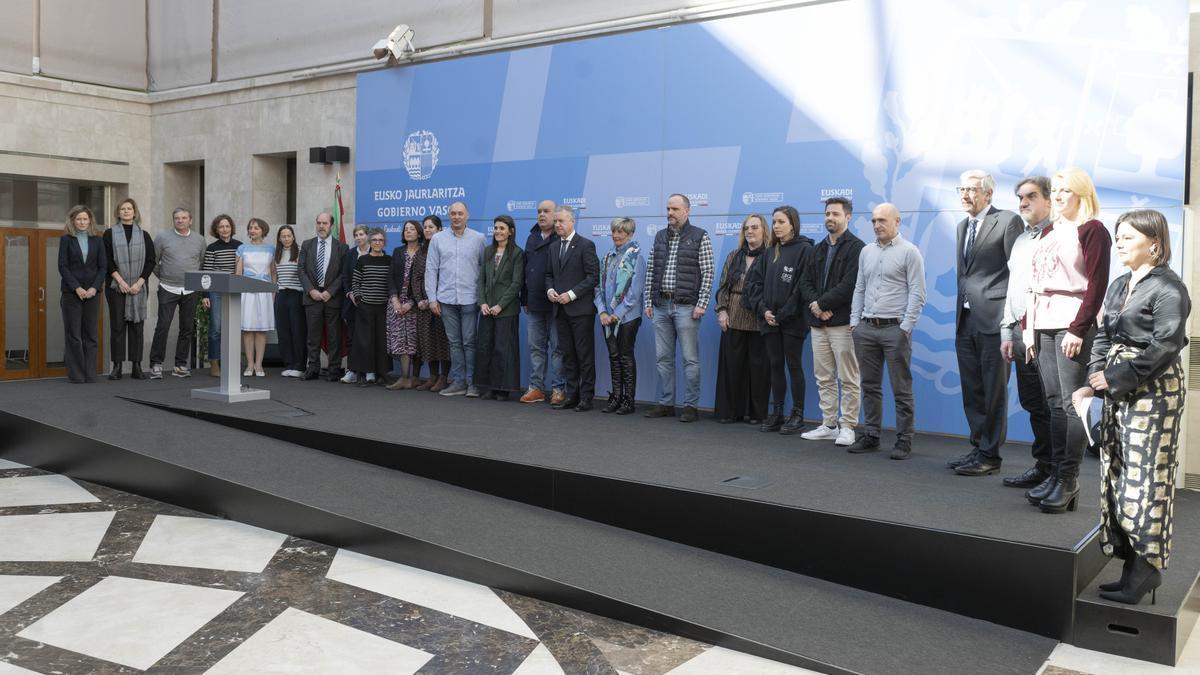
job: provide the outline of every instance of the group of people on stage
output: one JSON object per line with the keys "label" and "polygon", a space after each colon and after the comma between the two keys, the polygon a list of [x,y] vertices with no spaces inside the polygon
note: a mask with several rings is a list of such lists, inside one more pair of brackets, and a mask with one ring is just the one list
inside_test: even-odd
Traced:
{"label": "group of people on stage", "polygon": [[[643,318],[652,321],[660,395],[645,417],[676,416],[675,363],[681,351],[685,384],[679,421],[697,421],[701,384],[699,328],[712,296],[721,332],[714,413],[720,423],[748,422],[765,431],[831,441],[855,454],[880,450],[885,368],[893,391],[897,434],[890,458],[908,459],[913,438],[912,335],[926,300],[923,253],[900,235],[901,212],[891,203],[878,204],[870,213],[875,239],[866,243],[849,230],[853,204],[841,196],[825,201],[825,236],[816,242],[800,233],[800,214],[790,205],[744,218],[735,247],[718,272],[710,236],[690,222],[688,197],[675,193],[667,199],[667,227],[657,232],[648,252],[634,240],[635,220],[621,216],[611,221],[612,246],[600,258],[593,241],[577,232],[575,210],[545,200],[522,248],[511,216],[494,218],[491,241],[467,227],[469,212],[462,201],[450,205],[448,232],[438,216],[404,222],[401,245],[388,255],[384,230],[357,226],[352,247],[333,237],[329,212],[316,217],[316,236],[300,244],[290,226],[279,227],[271,245],[269,224],[255,217],[246,222],[247,244],[235,239],[236,225],[227,214],[213,218],[207,247],[186,209],[175,209],[172,230],[150,239],[132,198],[118,203],[115,226],[103,231],[87,206],[72,208],[60,251],[68,377],[73,382],[92,381],[95,372],[98,294],[103,289],[111,316],[112,379],[120,379],[127,356],[140,379],[148,277],[158,275],[158,319],[150,354],[150,378],[162,378],[168,330],[178,307],[181,318],[172,375],[186,377],[197,299],[209,308],[209,359],[219,375],[220,299],[183,289],[183,274],[191,270],[228,271],[278,283],[277,293],[243,294],[241,320],[248,376],[262,376],[266,331],[277,330],[285,377],[317,379],[325,350],[328,379],[367,386],[398,374],[386,388],[428,390],[444,395],[550,403],[554,409],[592,410],[595,378],[594,337],[598,317],[613,383],[603,413],[632,414],[638,373],[633,349]],[[1076,509],[1080,494],[1079,472],[1088,433],[1075,403],[1102,394],[1103,546],[1127,561],[1121,581],[1106,585],[1106,597],[1133,603],[1159,584],[1169,557],[1173,491],[1184,391],[1180,358],[1191,301],[1181,279],[1171,271],[1168,223],[1156,210],[1133,210],[1119,217],[1112,233],[1099,221],[1095,185],[1081,169],[1066,168],[1049,178],[1031,175],[1016,184],[1019,214],[993,207],[994,179],[984,171],[965,171],[957,188],[965,215],[956,228],[957,298],[955,343],[971,450],[948,464],[958,476],[983,476],[999,472],[1007,422],[1007,381],[1015,365],[1019,398],[1032,423],[1034,467],[1003,480],[1047,514]],[[804,431],[805,376],[800,357],[810,335],[822,421]],[[528,386],[521,386],[519,316],[525,312],[531,369]],[[1130,271],[1109,285],[1110,249],[1115,238],[1118,258]],[[342,371],[343,333],[348,337],[348,368]]]}

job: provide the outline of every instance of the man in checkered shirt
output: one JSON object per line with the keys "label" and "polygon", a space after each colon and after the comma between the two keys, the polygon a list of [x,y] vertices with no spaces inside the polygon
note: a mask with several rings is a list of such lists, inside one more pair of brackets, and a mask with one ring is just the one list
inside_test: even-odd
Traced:
{"label": "man in checkered shirt", "polygon": [[675,383],[676,341],[682,349],[686,384],[681,422],[696,421],[701,382],[701,371],[699,361],[699,326],[710,300],[714,277],[715,265],[711,239],[706,231],[691,224],[689,220],[690,200],[683,194],[672,194],[667,201],[667,228],[657,232],[647,266],[644,307],[645,315],[653,320],[659,381],[662,394],[646,417],[670,417],[675,415]]}

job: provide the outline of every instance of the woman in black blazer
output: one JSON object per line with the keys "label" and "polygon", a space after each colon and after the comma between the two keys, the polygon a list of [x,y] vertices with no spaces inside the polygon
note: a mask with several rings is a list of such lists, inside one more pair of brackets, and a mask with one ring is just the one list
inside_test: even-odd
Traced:
{"label": "woman in black blazer", "polygon": [[97,369],[98,322],[101,290],[107,273],[106,257],[102,237],[102,230],[89,206],[77,205],[67,214],[65,230],[59,244],[58,267],[61,279],[61,292],[60,305],[62,310],[65,339],[64,358],[69,381],[73,383],[94,382]]}

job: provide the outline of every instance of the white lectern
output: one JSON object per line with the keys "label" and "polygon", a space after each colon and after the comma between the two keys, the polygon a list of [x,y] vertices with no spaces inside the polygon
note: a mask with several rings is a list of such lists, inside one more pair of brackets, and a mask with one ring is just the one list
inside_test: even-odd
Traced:
{"label": "white lectern", "polygon": [[241,385],[241,293],[275,292],[276,283],[225,272],[211,272],[186,272],[185,277],[185,290],[221,294],[221,373],[219,387],[191,389],[191,397],[230,403],[270,398],[270,390],[251,388]]}

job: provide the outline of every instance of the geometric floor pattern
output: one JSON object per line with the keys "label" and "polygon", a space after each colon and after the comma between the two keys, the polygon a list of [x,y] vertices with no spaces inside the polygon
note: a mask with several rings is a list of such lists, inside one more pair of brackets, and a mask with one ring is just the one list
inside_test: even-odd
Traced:
{"label": "geometric floor pattern", "polygon": [[461,673],[515,673],[522,675],[573,673],[783,675],[810,671],[691,641],[407,566],[209,516],[104,487],[5,462],[0,467],[0,675],[11,673]]}
{"label": "geometric floor pattern", "polygon": [[[39,673],[514,673],[518,675],[596,674],[639,675],[780,675],[812,672],[344,550],[209,516],[123,492],[0,460],[0,675]],[[1200,624],[1175,669],[1060,645],[1040,671],[1041,675],[1153,675],[1200,674]]]}

